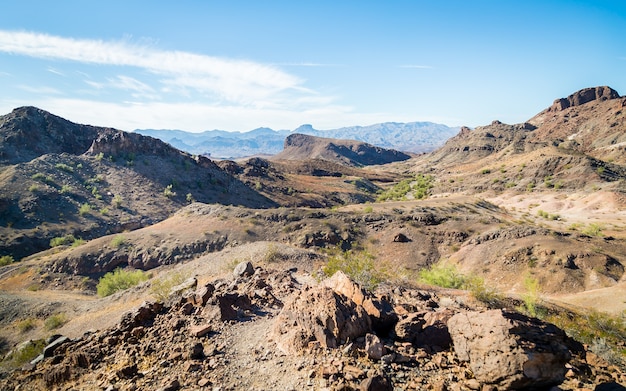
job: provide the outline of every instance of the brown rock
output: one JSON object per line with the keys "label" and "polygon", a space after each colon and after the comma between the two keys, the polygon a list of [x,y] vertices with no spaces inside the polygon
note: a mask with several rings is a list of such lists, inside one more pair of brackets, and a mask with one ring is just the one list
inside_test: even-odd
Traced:
{"label": "brown rock", "polygon": [[210,324],[201,324],[203,325],[199,325],[191,326],[189,331],[192,336],[197,337],[202,337],[206,335],[210,332],[212,328]]}
{"label": "brown rock", "polygon": [[386,354],[386,349],[380,340],[376,335],[368,333],[365,337],[365,349],[367,354],[370,359],[375,360],[379,360]]}
{"label": "brown rock", "polygon": [[272,334],[280,349],[285,352],[298,353],[308,346],[309,342],[316,341],[323,347],[335,348],[348,340],[352,340],[364,335],[371,330],[371,321],[364,309],[346,297],[335,292],[326,286],[304,288],[299,295],[294,296],[290,301],[286,303],[279,315],[275,318]]}
{"label": "brown rock", "polygon": [[406,243],[411,241],[405,234],[401,233],[398,233],[394,236],[393,241],[393,242],[402,243]]}
{"label": "brown rock", "polygon": [[362,382],[359,388],[360,391],[393,391],[393,386],[388,378],[382,375],[374,375],[376,376],[369,377]]}
{"label": "brown rock", "polygon": [[500,309],[482,312],[464,312],[454,315],[448,322],[448,328],[454,344],[454,349],[460,361],[468,361],[477,380],[483,383],[496,385],[499,389],[540,388],[559,384],[563,381],[566,370],[565,365],[571,357],[566,344],[567,337],[564,332],[553,325],[520,314],[505,312]]}

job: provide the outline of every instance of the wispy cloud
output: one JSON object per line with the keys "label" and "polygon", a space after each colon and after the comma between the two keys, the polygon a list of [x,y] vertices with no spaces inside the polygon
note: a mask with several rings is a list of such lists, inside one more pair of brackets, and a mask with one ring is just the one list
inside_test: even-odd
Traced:
{"label": "wispy cloud", "polygon": [[63,93],[55,88],[43,86],[39,86],[19,85],[18,88],[24,91],[35,94],[48,95],[58,95]]}
{"label": "wispy cloud", "polygon": [[50,67],[46,70],[49,72],[57,75],[62,76],[64,77],[65,75],[64,73],[54,68]]}
{"label": "wispy cloud", "polygon": [[206,94],[210,94],[233,103],[244,104],[253,104],[255,100],[272,98],[279,92],[300,89],[303,81],[299,78],[275,67],[250,61],[228,59],[178,51],[169,51],[159,50],[147,45],[134,44],[128,40],[108,41],[67,38],[30,32],[0,31],[0,52],[24,55],[39,58],[61,59],[90,64],[137,67],[160,76],[164,84],[174,85]]}
{"label": "wispy cloud", "polygon": [[277,63],[276,66],[299,67],[345,67],[345,65],[339,64],[313,63],[315,62],[292,62],[288,63]]}

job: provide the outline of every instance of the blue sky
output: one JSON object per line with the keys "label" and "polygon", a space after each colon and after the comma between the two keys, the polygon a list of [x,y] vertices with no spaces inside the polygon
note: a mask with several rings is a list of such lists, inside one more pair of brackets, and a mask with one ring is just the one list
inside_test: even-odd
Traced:
{"label": "blue sky", "polygon": [[22,105],[34,105],[75,122],[132,130],[138,128],[245,131],[264,126],[276,129],[293,129],[306,122],[319,129],[387,122],[431,121],[451,125],[481,126],[497,119],[510,124],[525,121],[557,99],[584,87],[607,85],[626,95],[626,1],[392,1],[139,1],[41,1],[21,0],[3,4],[0,20],[0,115]]}

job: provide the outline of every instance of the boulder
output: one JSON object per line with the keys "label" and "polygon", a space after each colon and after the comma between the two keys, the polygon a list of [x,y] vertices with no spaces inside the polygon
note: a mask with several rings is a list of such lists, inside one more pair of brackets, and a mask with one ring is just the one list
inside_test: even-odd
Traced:
{"label": "boulder", "polygon": [[355,303],[363,307],[371,319],[373,329],[377,331],[386,332],[399,320],[395,313],[391,304],[383,298],[377,298],[367,292],[356,283],[349,278],[344,272],[338,271],[331,277],[323,281],[322,285],[330,288],[336,292],[347,297]]}
{"label": "boulder", "polygon": [[378,361],[384,356],[386,352],[386,348],[378,337],[374,334],[367,333],[365,337],[365,350],[367,354],[370,359]]}
{"label": "boulder", "polygon": [[236,277],[249,276],[253,274],[254,274],[254,268],[251,262],[247,261],[245,261],[240,263],[235,267],[233,271],[233,275]]}
{"label": "boulder", "polygon": [[326,348],[335,348],[349,340],[353,340],[366,334],[371,331],[371,321],[364,308],[345,296],[339,294],[328,287],[317,286],[304,288],[299,295],[295,295],[291,300],[287,302],[276,318],[272,331],[272,336],[281,351],[288,353],[300,353],[312,342]]}
{"label": "boulder", "polygon": [[499,389],[544,388],[559,384],[564,380],[566,371],[565,365],[571,357],[567,344],[568,339],[564,331],[551,324],[516,313],[499,310],[492,310],[481,312],[461,312],[451,317],[447,324],[458,359],[469,363],[476,379],[482,383],[495,385]]}

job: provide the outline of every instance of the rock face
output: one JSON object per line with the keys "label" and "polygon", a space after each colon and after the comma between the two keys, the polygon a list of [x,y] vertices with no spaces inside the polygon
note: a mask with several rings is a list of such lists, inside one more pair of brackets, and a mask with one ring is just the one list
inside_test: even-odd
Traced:
{"label": "rock face", "polygon": [[483,383],[495,385],[499,389],[519,389],[531,387],[537,388],[560,384],[564,380],[566,371],[565,364],[569,361],[571,356],[566,344],[567,337],[564,332],[553,325],[520,314],[505,312],[501,310],[491,310],[483,312],[462,312],[455,315],[448,321],[448,327],[454,344],[454,348],[459,360],[468,362],[477,380]]}
{"label": "rock face", "polygon": [[602,100],[600,101],[619,98],[620,96],[618,92],[607,86],[599,86],[601,87],[584,88],[565,98],[556,99],[550,109],[552,111],[559,111],[574,106],[579,106],[595,100]]}
{"label": "rock face", "polygon": [[327,287],[307,287],[297,296],[287,303],[276,318],[272,332],[279,348],[284,352],[297,353],[302,352],[311,342],[318,343],[321,347],[335,348],[344,343],[362,336],[371,331],[371,321],[364,308],[353,301]]}

